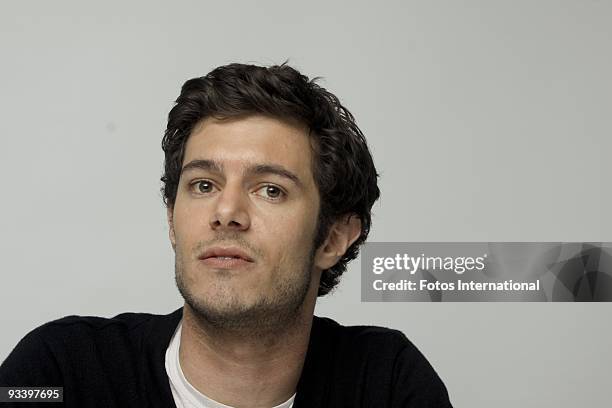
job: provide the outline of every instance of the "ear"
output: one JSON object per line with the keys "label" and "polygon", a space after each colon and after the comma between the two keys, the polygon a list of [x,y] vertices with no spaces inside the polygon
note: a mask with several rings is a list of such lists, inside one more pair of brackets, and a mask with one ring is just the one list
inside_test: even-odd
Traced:
{"label": "ear", "polygon": [[167,217],[169,229],[169,237],[173,250],[176,250],[176,241],[173,218],[173,213],[174,207],[168,207],[167,210]]}
{"label": "ear", "polygon": [[361,233],[361,220],[354,214],[347,214],[338,219],[330,228],[327,238],[321,247],[317,249],[315,257],[315,265],[323,271],[332,267],[337,263],[347,250],[359,237]]}

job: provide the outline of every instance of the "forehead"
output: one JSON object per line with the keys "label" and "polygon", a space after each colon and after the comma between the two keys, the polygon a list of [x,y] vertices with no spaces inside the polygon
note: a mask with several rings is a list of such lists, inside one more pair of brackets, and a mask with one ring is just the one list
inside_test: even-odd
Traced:
{"label": "forehead", "polygon": [[186,144],[183,164],[200,159],[211,159],[223,163],[225,168],[240,167],[256,164],[270,164],[279,165],[297,173],[304,181],[312,179],[312,151],[307,128],[299,124],[260,115],[253,115],[244,117],[219,120],[211,117],[201,122],[195,127]]}

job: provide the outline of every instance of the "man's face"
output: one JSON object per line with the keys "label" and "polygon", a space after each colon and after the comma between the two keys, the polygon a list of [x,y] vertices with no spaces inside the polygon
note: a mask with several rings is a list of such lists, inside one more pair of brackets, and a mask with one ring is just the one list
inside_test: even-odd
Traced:
{"label": "man's face", "polygon": [[302,304],[310,287],[316,292],[320,275],[313,263],[314,250],[313,245],[319,206],[319,196],[312,172],[312,154],[306,128],[258,115],[221,121],[209,117],[196,127],[187,141],[175,204],[169,212],[171,241],[176,253],[176,283],[187,303],[199,314],[220,327],[239,327],[255,324],[265,324],[294,317]]}

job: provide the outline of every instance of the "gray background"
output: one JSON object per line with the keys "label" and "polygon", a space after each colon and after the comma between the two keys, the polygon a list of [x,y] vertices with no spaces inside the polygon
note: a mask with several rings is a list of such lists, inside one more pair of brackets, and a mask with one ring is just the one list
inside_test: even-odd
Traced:
{"label": "gray background", "polygon": [[[4,358],[25,333],[41,323],[69,314],[110,316],[125,311],[170,312],[182,304],[173,281],[173,260],[159,188],[163,157],[160,144],[167,113],[186,79],[204,74],[216,66],[230,62],[279,63],[286,59],[309,76],[325,76],[322,84],[341,97],[369,139],[381,176],[382,200],[376,205],[371,241],[612,241],[612,195],[609,185],[611,140],[612,4],[607,1],[540,1],[354,2],[150,2],[3,2],[0,6],[0,113],[2,194],[0,307],[2,322],[0,358]],[[421,349],[445,381],[455,407],[609,407],[609,382],[612,371],[610,304],[484,303],[476,304],[360,303],[359,263],[355,261],[336,294],[320,301],[316,311],[346,324],[366,323],[400,328]]]}

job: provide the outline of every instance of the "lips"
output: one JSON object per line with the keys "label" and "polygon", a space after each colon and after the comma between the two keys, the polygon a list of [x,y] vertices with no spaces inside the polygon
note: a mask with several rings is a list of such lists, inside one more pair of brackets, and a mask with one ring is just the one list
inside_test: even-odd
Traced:
{"label": "lips", "polygon": [[206,250],[199,258],[201,260],[214,259],[225,260],[238,259],[247,262],[254,262],[253,258],[249,256],[246,252],[236,247],[228,247],[224,248],[220,247],[213,247]]}

